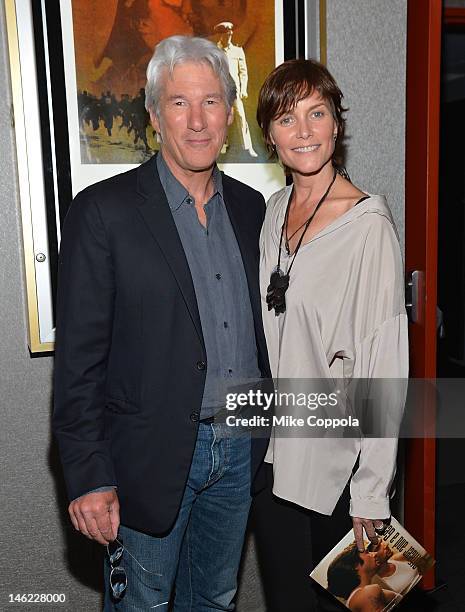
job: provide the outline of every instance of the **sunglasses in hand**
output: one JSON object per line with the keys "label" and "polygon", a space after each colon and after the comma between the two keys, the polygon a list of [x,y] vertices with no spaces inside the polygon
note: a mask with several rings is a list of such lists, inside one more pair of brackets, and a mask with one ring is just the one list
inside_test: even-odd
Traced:
{"label": "sunglasses in hand", "polygon": [[[112,594],[115,599],[120,599],[123,597],[128,585],[128,580],[126,571],[124,567],[120,565],[121,559],[125,550],[127,553],[143,571],[149,574],[157,576],[162,576],[161,573],[152,572],[146,569],[124,545],[121,537],[118,533],[118,537],[107,545],[107,552],[111,569],[109,580]],[[153,608],[168,605],[168,601],[153,606]]]}

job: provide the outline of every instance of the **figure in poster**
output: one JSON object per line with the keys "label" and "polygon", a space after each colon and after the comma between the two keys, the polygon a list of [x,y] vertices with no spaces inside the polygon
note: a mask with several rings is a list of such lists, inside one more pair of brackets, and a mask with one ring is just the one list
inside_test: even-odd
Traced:
{"label": "figure in poster", "polygon": [[145,147],[146,154],[152,154],[152,150],[148,144],[147,135],[147,129],[150,125],[150,118],[148,113],[145,108],[145,88],[140,88],[138,95],[132,100],[131,107],[131,125],[127,132],[129,133],[134,130],[134,145],[138,144],[139,140],[141,140]]}
{"label": "figure in poster", "polygon": [[[240,130],[242,147],[252,157],[258,157],[253,147],[249,127],[247,121],[243,100],[247,99],[248,76],[247,65],[244,51],[242,47],[234,45],[232,42],[233,31],[234,27],[232,22],[225,21],[217,24],[214,29],[219,36],[218,47],[224,51],[228,59],[230,73],[236,85],[237,91],[237,97],[234,106],[235,116],[238,118]],[[228,145],[226,144],[226,150]]]}
{"label": "figure in poster", "polygon": [[180,0],[176,2],[168,2],[164,0],[119,0],[113,25],[109,39],[103,51],[97,60],[95,70],[92,76],[94,82],[110,88],[117,93],[129,92],[134,95],[145,84],[145,70],[154,48],[161,40],[174,32],[178,34],[193,35],[193,29],[189,19],[192,12],[190,0]]}

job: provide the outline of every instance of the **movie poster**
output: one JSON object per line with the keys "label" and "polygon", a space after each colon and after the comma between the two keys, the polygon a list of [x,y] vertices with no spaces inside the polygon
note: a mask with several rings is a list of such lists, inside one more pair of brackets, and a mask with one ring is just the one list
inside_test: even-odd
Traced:
{"label": "movie poster", "polygon": [[231,75],[236,84],[238,95],[234,110],[235,118],[219,160],[220,163],[268,163],[269,159],[255,117],[259,89],[265,77],[276,66],[275,21],[275,3],[258,0],[104,0],[71,0],[81,164],[139,164],[147,159],[159,148],[145,108],[145,71],[156,44],[164,38],[174,34],[192,35],[206,37],[215,42],[227,55]]}

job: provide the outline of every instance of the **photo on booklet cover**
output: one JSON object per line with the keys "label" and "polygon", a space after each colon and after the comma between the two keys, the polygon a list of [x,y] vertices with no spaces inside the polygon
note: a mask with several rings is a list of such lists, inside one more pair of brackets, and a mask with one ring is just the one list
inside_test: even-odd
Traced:
{"label": "photo on booklet cover", "polygon": [[358,551],[352,530],[329,552],[311,573],[311,577],[349,609],[354,612],[386,612],[397,606],[404,597],[433,565],[434,561],[424,548],[402,527],[396,519],[392,518],[390,523],[376,545],[367,541],[364,553]]}

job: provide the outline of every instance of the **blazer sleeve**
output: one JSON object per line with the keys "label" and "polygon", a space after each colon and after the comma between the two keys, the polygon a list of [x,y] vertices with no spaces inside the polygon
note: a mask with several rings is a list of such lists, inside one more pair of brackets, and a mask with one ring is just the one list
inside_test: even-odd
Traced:
{"label": "blazer sleeve", "polygon": [[390,516],[389,494],[395,474],[399,429],[403,414],[407,388],[408,370],[408,324],[404,300],[403,265],[396,233],[390,222],[384,218],[376,218],[375,224],[366,241],[361,274],[361,285],[365,294],[359,303],[358,314],[360,322],[355,324],[363,334],[363,338],[356,344],[353,377],[368,386],[371,403],[368,408],[376,437],[361,437],[360,443],[359,466],[351,480],[350,489],[351,493],[350,514],[354,516],[373,519],[383,519]]}
{"label": "blazer sleeve", "polygon": [[59,262],[56,321],[56,349],[55,353],[53,431],[58,442],[69,498],[74,499],[89,491],[104,486],[117,484],[110,453],[109,438],[105,428],[105,386],[108,356],[111,343],[113,314],[115,297],[115,281],[108,237],[97,204],[87,190],[76,196],[66,217],[62,234]]}

